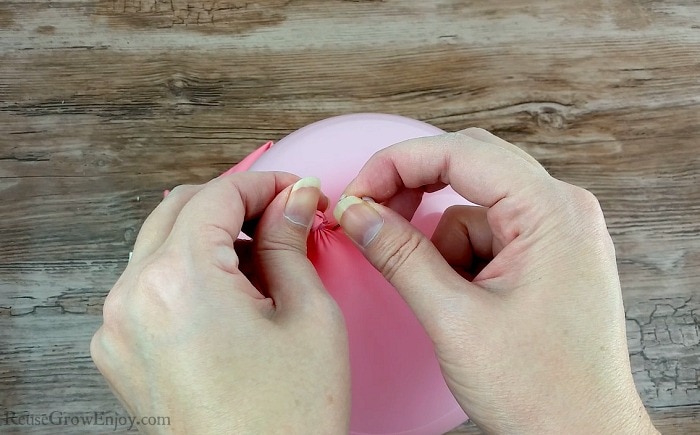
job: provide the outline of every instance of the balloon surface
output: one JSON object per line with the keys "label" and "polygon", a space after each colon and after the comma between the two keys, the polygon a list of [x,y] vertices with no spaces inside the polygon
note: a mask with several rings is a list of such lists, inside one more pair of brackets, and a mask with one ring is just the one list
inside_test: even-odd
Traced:
{"label": "balloon surface", "polygon": [[[332,209],[344,189],[374,153],[392,144],[412,138],[437,135],[445,132],[428,124],[400,116],[380,114],[355,114],[335,117],[314,123],[292,133],[275,144],[268,142],[227,172],[284,170],[300,176],[315,176],[320,179],[322,189],[332,202],[325,214],[318,212],[308,240],[308,255],[326,288],[336,301],[343,312],[348,329],[352,384],[352,405],[350,429],[352,434],[438,434],[449,430],[466,420],[466,416],[448,389],[443,378],[429,338],[415,316],[396,290],[363,256],[332,219]],[[425,195],[411,223],[429,237],[434,230],[444,210],[454,204],[472,205],[449,187]]]}

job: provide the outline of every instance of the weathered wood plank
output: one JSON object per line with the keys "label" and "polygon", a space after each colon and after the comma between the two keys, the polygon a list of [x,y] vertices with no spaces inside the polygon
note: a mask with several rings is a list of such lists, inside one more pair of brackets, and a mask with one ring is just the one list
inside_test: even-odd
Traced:
{"label": "weathered wood plank", "polygon": [[[642,2],[630,0],[526,1],[361,2],[206,0],[7,1],[0,3],[0,361],[0,402],[3,409],[43,413],[54,409],[74,414],[89,411],[123,412],[88,358],[89,337],[99,324],[102,299],[123,268],[141,222],[160,199],[162,189],[181,183],[203,182],[232,165],[262,142],[279,138],[307,123],[337,114],[367,111],[395,113],[421,119],[450,131],[473,125],[488,128],[523,147],[544,163],[554,176],[593,190],[601,201],[616,247],[626,309],[630,356],[636,384],[657,426],[665,433],[699,433],[700,313],[700,91],[700,3],[690,0]],[[95,433],[95,427],[61,427],[51,433]],[[46,433],[46,427],[20,427],[20,433]],[[479,433],[471,424],[454,433]]]}
{"label": "weathered wood plank", "polygon": [[72,314],[62,310],[60,306],[52,306],[44,301],[46,305],[34,307],[33,312],[8,316],[4,306],[0,312],[0,341],[4,349],[0,353],[0,425],[2,433],[105,433],[111,430],[102,427],[73,425],[63,426],[41,426],[13,425],[11,420],[7,420],[8,413],[21,414],[48,414],[56,412],[66,415],[88,415],[96,413],[127,414],[110,391],[90,358],[89,345],[91,336],[101,323],[101,316],[94,314],[87,315]]}
{"label": "weathered wood plank", "polygon": [[[688,40],[697,23],[698,4],[692,0],[641,2],[630,0],[592,0],[573,4],[563,0],[532,2],[524,0],[511,0],[495,4],[487,0],[468,1],[400,2],[395,1],[369,2],[335,1],[330,4],[321,0],[252,2],[244,0],[91,0],[87,1],[59,0],[48,3],[40,0],[24,1],[10,0],[3,3],[0,25],[12,31],[5,44],[11,48],[98,46],[120,49],[201,47],[215,49],[235,41],[243,48],[270,48],[321,47],[330,43],[355,47],[374,46],[380,44],[422,45],[441,37],[447,43],[498,43],[531,45],[535,43],[546,49],[543,40],[555,40],[561,43],[572,37],[623,36],[632,34],[662,40]],[[105,38],[106,33],[120,38]]]}
{"label": "weathered wood plank", "polygon": [[[419,48],[393,48],[395,56],[387,57],[383,49],[345,50],[328,49],[322,58],[332,66],[318,66],[318,57],[307,51],[250,53],[230,50],[213,56],[208,52],[115,52],[111,50],[42,50],[38,53],[20,51],[3,54],[0,75],[6,81],[0,89],[0,114],[10,116],[14,141],[33,140],[32,134],[45,134],[69,121],[84,131],[92,126],[88,140],[98,139],[93,129],[96,124],[103,126],[106,134],[119,134],[121,146],[137,147],[141,128],[162,129],[172,135],[152,140],[176,142],[237,140],[248,131],[262,129],[254,139],[280,135],[316,119],[339,113],[380,110],[424,119],[449,130],[477,123],[504,132],[514,132],[540,143],[561,139],[564,129],[568,141],[589,142],[644,137],[668,137],[670,131],[688,138],[697,132],[700,83],[696,79],[700,44],[685,46],[681,50],[673,43],[658,44],[659,57],[639,57],[649,47],[624,41],[608,43],[595,57],[581,59],[580,50],[590,48],[586,39],[553,53],[493,46],[485,56],[483,47],[432,44]],[[375,77],[391,77],[398,68],[402,71],[401,78],[383,82]],[[137,128],[131,135],[122,130],[127,121]],[[122,65],[139,65],[124,72]],[[338,64],[348,64],[344,69],[332,68]],[[59,69],[65,77],[51,75]]]}

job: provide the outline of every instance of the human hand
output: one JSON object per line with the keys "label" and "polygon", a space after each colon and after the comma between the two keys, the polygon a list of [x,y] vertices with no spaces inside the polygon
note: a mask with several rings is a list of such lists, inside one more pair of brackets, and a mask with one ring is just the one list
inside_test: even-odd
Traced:
{"label": "human hand", "polygon": [[[406,141],[377,152],[344,191],[349,196],[337,203],[335,218],[372,264],[398,289],[431,337],[446,382],[465,412],[485,431],[499,433],[642,433],[655,431],[634,386],[628,357],[623,306],[613,244],[596,198],[590,192],[552,178],[532,157],[513,145],[481,129],[469,129],[462,132]],[[449,184],[459,194],[481,207],[456,206],[445,211],[430,241],[408,223],[424,192],[437,190]],[[368,196],[378,203],[359,200]]]}
{"label": "human hand", "polygon": [[[299,178],[287,173],[253,172],[220,177],[202,186],[181,186],[172,191],[147,219],[139,234],[130,263],[104,301],[104,323],[91,340],[91,356],[114,392],[132,416],[169,416],[171,427],[140,426],[146,432],[164,431],[187,434],[262,433],[340,433],[348,431],[350,401],[347,338],[341,312],[324,288],[306,254],[306,239],[316,208],[324,209],[329,202],[319,191],[317,180],[306,178],[291,186]],[[233,245],[243,224],[259,218],[251,251],[257,289],[240,270],[245,260]]]}

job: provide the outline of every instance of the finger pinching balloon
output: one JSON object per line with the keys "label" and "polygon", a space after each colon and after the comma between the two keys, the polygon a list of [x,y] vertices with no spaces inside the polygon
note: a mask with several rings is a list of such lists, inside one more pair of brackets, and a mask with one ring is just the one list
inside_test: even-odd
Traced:
{"label": "finger pinching balloon", "polygon": [[[439,434],[454,428],[467,418],[450,392],[442,376],[431,341],[415,316],[396,290],[363,256],[332,218],[332,209],[344,189],[374,153],[392,144],[413,138],[443,134],[442,130],[422,122],[399,116],[380,114],[355,114],[329,118],[304,127],[275,143],[267,143],[226,173],[242,171],[286,171],[302,177],[315,176],[321,180],[322,189],[332,202],[325,214],[318,212],[308,240],[308,255],[326,288],[338,304],[345,318],[349,339],[352,393],[351,434]],[[470,203],[448,187],[437,192],[425,194],[411,222],[428,237],[432,234],[444,210],[451,205]]]}

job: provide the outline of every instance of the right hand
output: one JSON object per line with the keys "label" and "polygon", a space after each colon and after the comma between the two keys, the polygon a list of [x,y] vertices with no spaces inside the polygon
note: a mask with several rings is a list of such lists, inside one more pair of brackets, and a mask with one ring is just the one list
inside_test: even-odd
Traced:
{"label": "right hand", "polygon": [[[634,386],[628,357],[624,313],[614,248],[598,202],[590,192],[552,178],[536,160],[517,147],[481,129],[469,129],[462,132],[406,141],[377,152],[348,186],[335,211],[339,223],[372,264],[394,285],[416,314],[432,340],[448,386],[469,417],[485,431],[504,433],[643,433],[655,431]],[[444,213],[430,242],[408,222],[425,192],[437,190],[449,184],[459,194],[481,207],[453,206]],[[357,198],[372,197],[376,203]]]}

